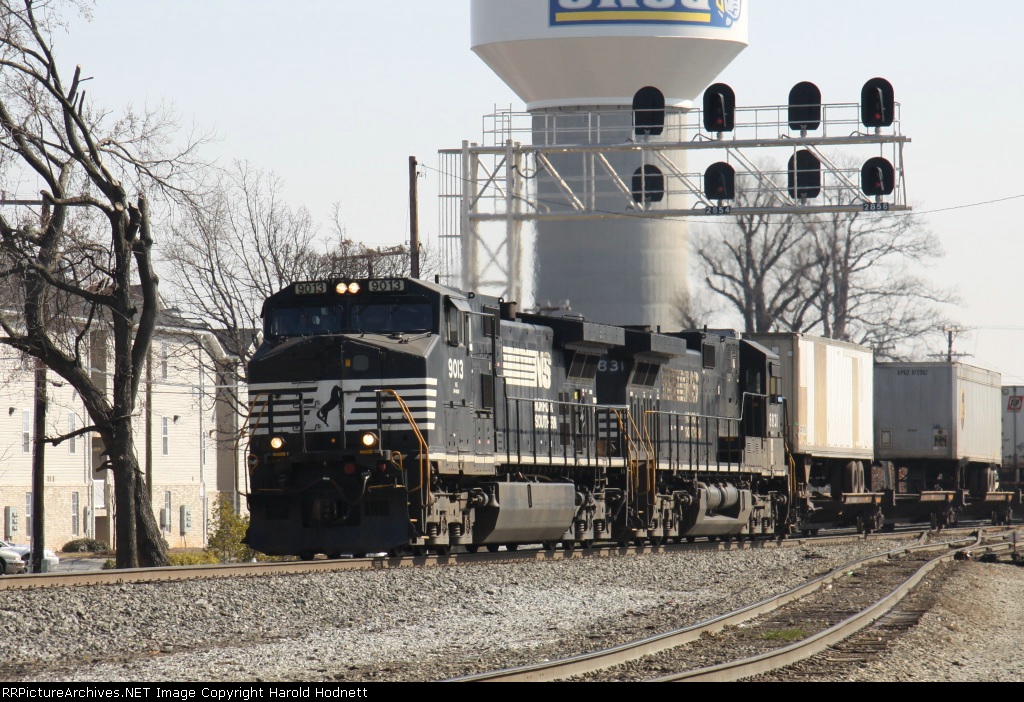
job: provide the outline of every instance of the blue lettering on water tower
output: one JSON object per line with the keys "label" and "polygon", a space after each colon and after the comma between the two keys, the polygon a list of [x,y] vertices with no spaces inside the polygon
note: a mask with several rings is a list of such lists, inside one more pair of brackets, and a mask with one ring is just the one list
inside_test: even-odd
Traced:
{"label": "blue lettering on water tower", "polygon": [[550,14],[550,26],[645,24],[675,24],[727,28],[739,20],[742,9],[742,0],[549,0]]}

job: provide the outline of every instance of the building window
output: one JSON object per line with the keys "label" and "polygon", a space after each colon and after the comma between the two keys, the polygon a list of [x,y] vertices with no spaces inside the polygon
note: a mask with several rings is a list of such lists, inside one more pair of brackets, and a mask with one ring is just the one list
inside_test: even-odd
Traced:
{"label": "building window", "polygon": [[79,535],[80,531],[80,492],[72,492],[72,522],[71,533],[75,536]]}
{"label": "building window", "polygon": [[32,526],[33,502],[33,495],[30,491],[25,494],[25,521],[24,519],[26,534],[32,534],[33,530]]}
{"label": "building window", "polygon": [[163,380],[168,380],[169,376],[169,357],[168,344],[164,343],[161,346],[161,376]]}
{"label": "building window", "polygon": [[170,532],[171,530],[171,518],[172,496],[170,491],[165,491],[164,498],[164,511],[166,515],[164,527],[165,531]]}
{"label": "building window", "polygon": [[[74,434],[77,430],[77,416],[73,411],[69,411],[68,416],[68,434]],[[73,437],[69,439],[68,446],[68,450],[69,454],[77,454],[77,437]]]}
{"label": "building window", "polygon": [[32,414],[31,410],[23,410],[22,415],[22,449],[23,453],[31,453],[32,447]]}
{"label": "building window", "polygon": [[169,435],[170,417],[162,417],[162,455],[167,456],[169,455]]}

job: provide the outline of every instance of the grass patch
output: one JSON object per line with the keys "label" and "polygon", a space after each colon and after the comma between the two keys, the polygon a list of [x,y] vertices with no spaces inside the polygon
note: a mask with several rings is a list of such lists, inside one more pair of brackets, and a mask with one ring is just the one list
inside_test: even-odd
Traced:
{"label": "grass patch", "polygon": [[807,638],[808,634],[805,630],[799,629],[786,629],[784,630],[768,631],[761,635],[761,640],[776,642],[789,643],[801,640]]}

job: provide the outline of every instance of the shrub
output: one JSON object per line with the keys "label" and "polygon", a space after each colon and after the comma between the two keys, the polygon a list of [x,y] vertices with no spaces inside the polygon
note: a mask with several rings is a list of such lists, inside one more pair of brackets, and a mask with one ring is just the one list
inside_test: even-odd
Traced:
{"label": "shrub", "polygon": [[216,564],[220,562],[217,556],[207,551],[188,551],[168,554],[168,558],[170,566],[190,566],[199,565]]}
{"label": "shrub", "polygon": [[214,508],[212,520],[213,530],[208,539],[208,545],[204,551],[216,560],[212,561],[226,563],[252,560],[255,556],[255,552],[242,542],[248,528],[249,518],[241,516],[234,510],[229,494],[221,493]]}
{"label": "shrub", "polygon": [[94,539],[84,538],[74,540],[66,543],[61,549],[62,552],[71,553],[82,553],[86,552],[97,553],[104,553],[110,550],[108,545],[104,542]]}

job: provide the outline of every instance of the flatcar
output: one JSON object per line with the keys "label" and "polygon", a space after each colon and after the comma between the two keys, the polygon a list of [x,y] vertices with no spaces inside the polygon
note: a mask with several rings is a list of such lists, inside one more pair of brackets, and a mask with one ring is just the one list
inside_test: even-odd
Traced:
{"label": "flatcar", "polygon": [[568,315],[519,314],[514,303],[417,279],[319,280],[294,283],[266,300],[263,310],[263,341],[249,363],[249,546],[263,553],[311,558],[318,554],[411,553],[513,549],[525,544],[573,548],[600,542],[660,544],[668,539],[775,537],[789,533],[799,517],[793,513],[794,475],[784,447],[779,356],[734,332],[705,330],[663,334],[645,328],[604,325]]}

